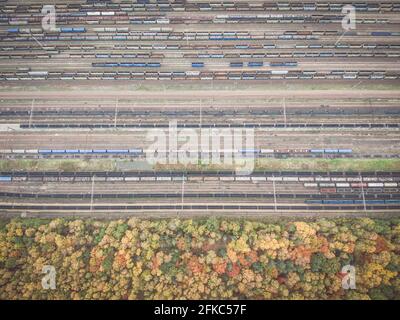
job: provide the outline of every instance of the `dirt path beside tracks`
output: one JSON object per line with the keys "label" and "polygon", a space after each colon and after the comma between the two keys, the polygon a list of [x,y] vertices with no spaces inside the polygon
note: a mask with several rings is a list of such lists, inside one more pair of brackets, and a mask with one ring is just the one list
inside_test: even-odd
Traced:
{"label": "dirt path beside tracks", "polygon": [[337,99],[360,98],[400,98],[400,90],[370,90],[366,91],[350,90],[273,90],[269,91],[257,90],[239,90],[235,91],[227,90],[205,90],[199,91],[195,90],[181,91],[123,91],[110,90],[106,91],[77,91],[38,91],[0,92],[0,99],[65,99],[72,100],[95,99],[114,99],[121,98],[125,99],[130,98],[145,98],[152,99],[157,98],[180,99],[185,98],[190,99],[215,97],[216,98],[239,98],[243,99],[262,98],[281,98],[285,97],[290,98],[306,98]]}

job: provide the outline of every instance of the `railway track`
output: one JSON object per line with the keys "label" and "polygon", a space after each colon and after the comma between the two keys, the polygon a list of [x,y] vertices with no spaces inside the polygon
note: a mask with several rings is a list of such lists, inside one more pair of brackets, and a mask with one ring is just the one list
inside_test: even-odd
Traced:
{"label": "railway track", "polygon": [[125,81],[137,82],[156,80],[183,81],[201,81],[220,80],[238,81],[295,80],[349,81],[356,79],[373,82],[398,80],[400,75],[396,62],[400,56],[398,2],[385,3],[373,2],[360,3],[350,2],[357,11],[357,29],[344,32],[341,23],[344,16],[342,12],[343,3],[283,3],[269,1],[250,3],[192,3],[181,1],[172,3],[106,3],[96,7],[93,3],[78,3],[76,7],[65,3],[54,4],[59,25],[54,32],[48,32],[41,28],[42,19],[40,5],[29,3],[23,5],[5,3],[3,20],[0,24],[0,81],[26,83],[32,81],[61,81],[74,82],[78,80]]}
{"label": "railway track", "polygon": [[[39,199],[78,199],[82,200],[87,199],[139,199],[148,198],[153,199],[166,198],[170,199],[193,198],[219,198],[217,199],[231,198],[250,199],[248,198],[261,199],[310,199],[323,202],[330,201],[334,201],[352,204],[356,201],[364,202],[361,194],[357,195],[351,194],[312,194],[300,193],[296,194],[290,193],[285,194],[279,193],[250,193],[246,192],[238,193],[227,193],[223,192],[217,193],[193,193],[187,192],[183,194],[177,193],[104,193],[94,193],[93,195],[87,192],[85,193],[34,193],[0,192],[0,198],[12,198],[17,199],[19,198],[30,199],[34,198]],[[366,204],[376,203],[385,204],[400,204],[400,193],[392,194],[388,193],[382,194],[370,194],[366,193],[364,196],[366,200]]]}
{"label": "railway track", "polygon": [[[222,138],[231,135],[229,129],[253,130],[254,146],[247,148],[226,146],[215,148],[200,145],[198,155],[219,153],[232,149],[237,156],[266,161],[270,158],[351,158],[399,158],[400,100],[398,86],[400,82],[400,5],[397,1],[329,2],[223,1],[179,1],[99,2],[53,2],[57,15],[57,29],[50,31],[42,29],[42,3],[3,1],[1,5],[0,34],[0,157],[7,164],[20,159],[32,159],[47,162],[52,159],[117,159],[142,161],[147,151],[167,155],[188,155],[189,151],[150,147],[146,135],[168,129],[170,120],[177,120],[177,129],[191,129],[193,136],[211,129],[228,129]],[[229,171],[203,172],[188,171],[76,172],[10,172],[0,172],[0,212],[57,214],[135,212],[165,211],[169,213],[190,212],[279,213],[396,212],[400,209],[400,172],[255,172],[245,177]],[[356,29],[345,31],[342,26],[344,4],[351,4],[356,10]]]}
{"label": "railway track", "polygon": [[[306,128],[319,129],[330,128],[328,129],[337,128],[373,129],[380,129],[384,128],[391,129],[395,129],[400,128],[400,123],[285,123],[282,122],[278,123],[241,123],[243,124],[235,123],[185,123],[177,124],[177,128]],[[90,129],[136,128],[168,128],[170,123],[120,123],[116,124],[108,123],[78,123],[22,123],[18,126],[22,129]]]}
{"label": "railway track", "polygon": [[[236,177],[235,171],[224,170],[206,171],[193,170],[179,171],[149,171],[144,171],[85,171],[68,172],[60,171],[4,171],[0,172],[0,176],[21,177],[27,178],[32,177],[42,178],[47,177],[92,177],[94,176],[98,178],[103,177],[174,177],[178,178],[185,177]],[[296,177],[301,181],[301,177],[306,177],[319,178],[323,177],[334,178],[344,178],[353,179],[359,177],[369,177],[372,179],[388,179],[395,178],[400,180],[400,171],[360,171],[356,172],[350,171],[333,171],[329,172],[307,171],[261,171],[257,170],[246,176],[249,180],[253,177],[266,177],[273,178]],[[381,180],[384,181],[393,181],[391,180]],[[302,180],[306,182],[311,180]]]}
{"label": "railway track", "polygon": [[116,211],[120,212],[133,211],[158,211],[158,210],[179,212],[184,211],[221,211],[258,212],[276,212],[279,208],[279,212],[285,212],[289,211],[302,213],[309,212],[323,211],[336,212],[359,212],[368,211],[391,210],[400,210],[400,205],[389,206],[387,205],[368,205],[365,207],[362,205],[344,205],[340,206],[336,205],[280,205],[277,207],[273,204],[267,205],[245,204],[185,204],[181,205],[177,204],[171,204],[131,205],[123,205],[119,204],[109,205],[89,205],[43,204],[5,204],[1,203],[0,210],[4,211],[31,212],[40,211],[41,213],[52,212],[69,213],[67,212],[95,211],[99,212]]}
{"label": "railway track", "polygon": [[[213,153],[222,157],[231,155],[240,158],[286,158],[290,157],[307,158],[392,158],[398,157],[397,147],[400,142],[397,128],[380,128],[360,130],[329,128],[322,129],[317,128],[255,128],[242,126],[238,128],[231,127],[215,128],[193,128],[189,131],[180,131],[186,128],[178,128],[179,137],[193,138],[205,136],[209,143],[193,143],[189,146],[181,139],[173,150],[166,147],[155,145],[151,137],[155,135],[161,135],[168,136],[169,128],[133,128],[119,131],[114,129],[92,130],[79,130],[75,133],[66,129],[44,130],[4,130],[0,135],[0,155],[3,159],[32,158],[40,159],[45,158],[57,159],[64,158],[137,158],[144,159],[148,157],[159,158],[168,158],[173,154],[182,159],[210,158]],[[252,140],[238,148],[229,143],[228,136],[232,134],[252,134]],[[223,143],[214,147],[210,134],[219,134]],[[236,129],[245,130],[237,133]]]}
{"label": "railway track", "polygon": [[239,105],[229,107],[203,105],[181,106],[168,106],[168,110],[161,106],[159,110],[153,109],[147,110],[145,105],[138,105],[134,108],[126,105],[102,106],[86,106],[86,102],[82,103],[81,107],[66,108],[55,105],[47,106],[42,105],[28,106],[33,102],[28,101],[26,106],[19,106],[11,103],[0,105],[0,123],[20,129],[37,129],[41,130],[54,129],[134,129],[168,128],[170,119],[177,120],[177,128],[244,128],[283,129],[287,128],[332,129],[336,128],[345,129],[398,129],[400,112],[396,105],[386,107],[382,105],[378,108],[370,103],[362,107],[346,107],[330,106],[300,107],[288,106],[285,102],[285,108],[273,104],[267,108]]}
{"label": "railway track", "polygon": [[[230,208],[237,208],[231,210],[250,210],[269,211],[272,205],[274,212],[300,210],[323,211],[338,210],[342,212],[366,210],[396,210],[400,203],[400,172],[338,172],[334,173],[308,172],[255,172],[248,176],[239,176],[229,172],[195,172],[22,172],[1,172],[2,189],[0,196],[5,207],[0,207],[6,210],[80,210],[87,210],[87,201],[91,203],[90,208],[97,206],[98,210],[148,210],[176,209],[177,205],[172,206],[173,202],[181,203],[183,210],[226,210]],[[159,209],[151,205],[155,202],[159,202]],[[66,207],[57,206],[60,200]],[[243,201],[248,203],[244,206],[240,205]],[[186,202],[190,202],[191,206],[186,206]],[[224,204],[229,199],[230,205]]]}

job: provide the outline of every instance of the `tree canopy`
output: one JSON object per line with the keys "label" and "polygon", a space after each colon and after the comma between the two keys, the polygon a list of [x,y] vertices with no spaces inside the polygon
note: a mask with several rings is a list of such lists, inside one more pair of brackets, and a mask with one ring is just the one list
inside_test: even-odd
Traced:
{"label": "tree canopy", "polygon": [[[125,220],[16,219],[0,224],[0,299],[232,299],[236,298],[259,299],[400,299],[400,228],[399,219],[385,219],[353,218],[287,221],[283,220],[279,222],[213,218],[207,219],[164,219],[154,220],[133,218]],[[41,283],[43,276],[42,270],[45,265],[55,266],[56,274],[56,290],[43,290]],[[342,285],[342,267],[350,264],[355,267],[356,289],[345,290]]]}

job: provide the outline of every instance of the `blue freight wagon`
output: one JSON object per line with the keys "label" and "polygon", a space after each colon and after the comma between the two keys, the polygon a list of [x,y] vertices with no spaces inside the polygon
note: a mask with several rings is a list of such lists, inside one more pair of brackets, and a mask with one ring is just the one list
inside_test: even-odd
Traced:
{"label": "blue freight wagon", "polygon": [[352,204],[355,202],[352,200],[323,200],[323,203],[326,204]]}
{"label": "blue freight wagon", "polygon": [[263,66],[263,62],[248,62],[248,67],[261,67]]}
{"label": "blue freight wagon", "polygon": [[74,17],[86,16],[88,14],[85,12],[72,12],[68,14],[71,16]]}
{"label": "blue freight wagon", "polygon": [[321,57],[332,57],[335,55],[331,52],[322,52],[318,55]]}
{"label": "blue freight wagon", "polygon": [[400,202],[400,200],[398,199],[395,199],[391,200],[385,200],[385,203],[388,204],[399,204]]}
{"label": "blue freight wagon", "polygon": [[392,35],[391,32],[386,32],[372,31],[371,34],[373,36],[390,36]]}
{"label": "blue freight wagon", "polygon": [[130,152],[126,149],[116,149],[112,150],[110,149],[105,150],[108,152],[106,153],[127,153]]}
{"label": "blue freight wagon", "polygon": [[202,62],[192,62],[192,67],[201,67],[199,68],[204,67],[204,63]]}
{"label": "blue freight wagon", "polygon": [[243,63],[241,62],[230,62],[230,67],[243,67]]}
{"label": "blue freight wagon", "polygon": [[338,149],[324,149],[324,152],[327,153],[338,153]]}
{"label": "blue freight wagon", "polygon": [[71,33],[73,32],[73,28],[69,27],[61,27],[60,30],[60,32]]}
{"label": "blue freight wagon", "polygon": [[78,27],[74,28],[68,27],[61,27],[60,30],[61,32],[68,33],[81,33],[86,32],[86,31],[85,27]]}
{"label": "blue freight wagon", "polygon": [[97,149],[93,150],[93,153],[99,154],[103,154],[107,152],[107,150],[105,149]]}
{"label": "blue freight wagon", "polygon": [[85,27],[75,27],[77,28],[72,28],[73,30],[73,32],[86,32],[86,31]]}
{"label": "blue freight wagon", "polygon": [[6,30],[8,31],[6,32],[13,33],[18,33],[19,32],[19,28],[10,28]]}
{"label": "blue freight wagon", "polygon": [[132,67],[135,65],[132,63],[119,63],[119,66],[122,67]]}
{"label": "blue freight wagon", "polygon": [[92,63],[92,67],[117,67],[120,65],[117,63]]}
{"label": "blue freight wagon", "polygon": [[268,64],[272,67],[280,67],[285,66],[285,64],[281,62],[271,62]]}
{"label": "blue freight wagon", "polygon": [[0,182],[11,182],[11,176],[0,176]]}
{"label": "blue freight wagon", "polygon": [[385,204],[385,200],[366,200],[366,204]]}

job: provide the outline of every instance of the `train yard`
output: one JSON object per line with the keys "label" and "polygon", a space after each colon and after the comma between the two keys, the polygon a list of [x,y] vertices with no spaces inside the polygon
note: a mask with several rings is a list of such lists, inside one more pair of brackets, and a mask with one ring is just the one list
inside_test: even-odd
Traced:
{"label": "train yard", "polygon": [[188,209],[196,211],[201,209],[240,210],[244,208],[261,209],[265,211],[295,210],[328,211],[337,210],[346,211],[395,210],[400,207],[398,196],[400,179],[400,172],[371,172],[367,173],[355,172],[326,173],[304,172],[255,172],[248,176],[239,176],[232,172],[150,172],[143,172],[77,172],[73,173],[47,172],[3,172],[1,177],[4,187],[0,195],[2,199],[2,209],[11,211],[26,208],[46,210],[108,210],[128,210],[135,208],[140,211],[152,210],[158,206],[164,210]]}
{"label": "train yard", "polygon": [[[80,131],[71,133],[67,131],[35,132],[8,132],[1,135],[2,148],[0,154],[3,159],[12,158],[66,158],[125,158],[132,159],[143,158],[150,154],[162,154],[166,156],[170,154],[184,154],[189,157],[192,153],[210,155],[217,153],[222,155],[227,152],[237,155],[268,158],[275,157],[338,158],[355,158],[359,157],[370,158],[397,158],[400,140],[393,128],[385,129],[376,129],[366,137],[363,133],[368,129],[364,128],[358,131],[348,130],[337,131],[330,128],[326,130],[298,129],[293,131],[276,129],[272,131],[259,129],[254,131],[254,146],[250,148],[243,146],[239,148],[232,148],[232,142],[228,147],[215,148],[209,143],[190,146],[185,145],[186,140],[178,142],[176,148],[167,146],[161,149],[153,146],[152,140],[146,136],[150,133],[157,135],[161,129],[140,129],[132,131],[112,133],[101,131]],[[199,129],[184,134],[190,137],[201,133]],[[231,131],[225,128],[222,134],[229,135]],[[203,135],[206,129],[202,129]],[[222,140],[227,136],[221,136]]]}
{"label": "train yard", "polygon": [[[400,1],[329,2],[221,1],[76,1],[48,3],[0,1],[0,162],[5,164],[19,161],[48,162],[56,160],[89,162],[97,160],[126,161],[134,166],[147,161],[150,154],[172,158],[196,158],[198,169],[161,170],[153,162],[147,170],[132,169],[85,171],[66,169],[55,171],[27,170],[21,167],[8,171],[5,165],[0,168],[0,209],[4,214],[73,215],[81,212],[92,214],[218,214],[252,215],[277,214],[349,214],[398,213],[400,208],[400,168],[338,171],[264,171],[257,168],[245,176],[220,165],[218,170],[203,165],[202,160],[216,154],[223,160],[229,152],[237,160],[323,159],[328,160],[398,159],[400,154]],[[177,144],[155,147],[149,136],[159,136],[170,130],[172,125],[178,129]],[[252,133],[252,146],[226,143],[235,131]],[[345,30],[342,24],[345,14],[341,11],[346,4],[355,8],[355,28]],[[42,6],[54,5],[56,25],[46,30],[43,20]],[[188,146],[188,138],[208,135],[208,140]],[[223,144],[214,146],[209,143],[213,135],[220,135]]]}
{"label": "train yard", "polygon": [[[0,52],[0,80],[10,81],[71,80],[168,80],[180,81],[191,80],[280,80],[284,79],[317,80],[395,80],[400,76],[396,62],[399,57],[399,4],[395,2],[374,3],[368,2],[353,4],[357,13],[355,30],[343,30],[337,26],[343,21],[342,9],[345,4],[340,2],[322,3],[276,3],[269,1],[255,1],[251,3],[219,2],[211,3],[179,1],[138,1],[127,3],[107,1],[99,3],[87,2],[68,4],[55,4],[54,10],[57,14],[57,25],[50,30],[43,30],[41,6],[36,4],[19,5],[11,1],[4,5],[0,28],[1,47]],[[349,63],[343,64],[344,59]]]}

